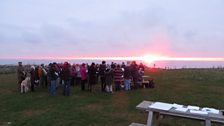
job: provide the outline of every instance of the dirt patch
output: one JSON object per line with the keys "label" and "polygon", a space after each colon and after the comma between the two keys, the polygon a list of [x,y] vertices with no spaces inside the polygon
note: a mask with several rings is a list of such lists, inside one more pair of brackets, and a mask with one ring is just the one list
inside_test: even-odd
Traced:
{"label": "dirt patch", "polygon": [[40,115],[45,112],[42,110],[26,110],[21,112],[23,116],[28,117],[30,117]]}
{"label": "dirt patch", "polygon": [[214,92],[219,94],[223,94],[223,92],[224,88],[219,86],[211,86],[210,89],[211,92]]}
{"label": "dirt patch", "polygon": [[12,90],[6,89],[0,89],[0,92],[3,94],[11,94],[15,92],[17,92]]}
{"label": "dirt patch", "polygon": [[83,110],[92,112],[93,111],[101,111],[102,110],[102,106],[98,104],[89,104],[81,108]]}
{"label": "dirt patch", "polygon": [[128,108],[129,104],[129,97],[127,96],[127,92],[119,91],[121,92],[115,92],[112,99],[113,102],[112,103],[115,108],[119,110],[126,109]]}
{"label": "dirt patch", "polygon": [[179,83],[181,84],[179,84],[175,87],[171,87],[174,88],[176,90],[183,90],[183,89],[187,90],[191,88],[191,86],[190,85]]}

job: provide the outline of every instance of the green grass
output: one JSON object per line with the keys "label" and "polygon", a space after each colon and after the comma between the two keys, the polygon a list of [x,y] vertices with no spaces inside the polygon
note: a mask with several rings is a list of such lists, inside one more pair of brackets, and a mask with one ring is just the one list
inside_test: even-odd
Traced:
{"label": "green grass", "polygon": [[[0,74],[0,125],[31,126],[47,126],[49,125],[58,126],[126,126],[133,122],[146,123],[147,117],[147,113],[140,111],[135,108],[142,100],[157,101],[182,104],[187,105],[195,105],[203,107],[213,107],[219,109],[224,109],[224,71],[221,69],[181,69],[179,70],[155,70],[147,71],[146,74],[152,76],[156,84],[156,88],[152,89],[143,89],[133,90],[128,92],[122,91],[111,94],[102,93],[101,94],[99,84],[96,91],[92,93],[86,91],[84,92],[80,91],[80,87],[76,87],[72,88],[71,96],[67,97],[62,96],[62,90],[60,87],[57,91],[57,95],[54,97],[49,96],[47,89],[37,88],[35,92],[30,92],[26,94],[20,94],[16,89],[16,74]],[[200,126],[204,125],[201,121],[197,121],[186,119],[170,117],[167,117],[161,121],[159,126]],[[223,124],[216,124],[213,126],[223,126]],[[11,125],[6,123],[11,122]]]}

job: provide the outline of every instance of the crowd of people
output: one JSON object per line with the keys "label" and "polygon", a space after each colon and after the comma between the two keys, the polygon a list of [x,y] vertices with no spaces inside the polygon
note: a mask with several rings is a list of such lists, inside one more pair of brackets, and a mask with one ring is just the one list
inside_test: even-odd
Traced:
{"label": "crowd of people", "polygon": [[[18,78],[18,86],[21,91],[21,85],[22,81],[26,78],[30,78],[30,91],[34,91],[36,86],[43,87],[48,87],[49,94],[53,96],[56,95],[56,91],[59,86],[63,86],[63,95],[68,96],[70,95],[70,87],[76,85],[80,85],[81,90],[87,90],[91,92],[96,90],[96,84],[100,83],[102,92],[106,92],[113,93],[113,89],[116,91],[123,89],[127,91],[132,89],[136,89],[140,87],[140,82],[142,81],[145,69],[144,65],[142,63],[138,64],[134,61],[120,64],[112,63],[107,65],[105,60],[100,64],[95,64],[94,62],[90,65],[82,63],[83,64],[71,64],[67,62],[59,64],[55,62],[48,65],[42,64],[38,66],[28,66],[24,67],[20,61],[18,64],[17,72]],[[133,87],[132,85],[133,82]]]}

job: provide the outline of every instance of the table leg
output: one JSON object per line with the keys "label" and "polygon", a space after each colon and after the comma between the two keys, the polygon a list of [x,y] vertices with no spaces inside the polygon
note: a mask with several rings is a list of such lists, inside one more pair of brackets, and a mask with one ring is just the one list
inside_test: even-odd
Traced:
{"label": "table leg", "polygon": [[211,126],[211,120],[205,120],[205,126]]}
{"label": "table leg", "polygon": [[148,116],[147,122],[147,126],[152,126],[153,113],[152,111],[149,111]]}

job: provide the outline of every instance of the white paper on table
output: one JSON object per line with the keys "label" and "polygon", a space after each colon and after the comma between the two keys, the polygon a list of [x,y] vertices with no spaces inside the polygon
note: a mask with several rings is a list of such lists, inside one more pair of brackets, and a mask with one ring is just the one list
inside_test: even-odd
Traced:
{"label": "white paper on table", "polygon": [[198,106],[194,106],[188,105],[187,108],[191,110],[199,110],[199,107]]}
{"label": "white paper on table", "polygon": [[170,110],[173,106],[173,104],[165,103],[159,102],[155,102],[155,103],[149,106],[149,108],[152,108],[162,110]]}
{"label": "white paper on table", "polygon": [[185,112],[189,109],[187,108],[180,107],[175,109],[176,111]]}
{"label": "white paper on table", "polygon": [[204,115],[208,114],[208,112],[197,110],[190,110],[190,113],[199,114],[203,114]]}
{"label": "white paper on table", "polygon": [[219,114],[219,110],[213,108],[209,108],[205,107],[206,108],[202,108],[202,111],[209,112],[207,113]]}
{"label": "white paper on table", "polygon": [[178,104],[175,103],[174,102],[173,107],[178,108],[183,108],[183,105]]}

